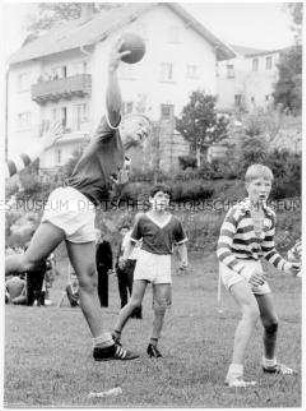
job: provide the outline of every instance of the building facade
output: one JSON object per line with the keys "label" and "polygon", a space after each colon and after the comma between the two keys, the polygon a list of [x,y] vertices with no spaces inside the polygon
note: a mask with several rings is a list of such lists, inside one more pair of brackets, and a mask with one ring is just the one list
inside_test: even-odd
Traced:
{"label": "building facade", "polygon": [[273,103],[273,88],[278,79],[278,70],[277,65],[279,61],[281,50],[267,51],[238,46],[231,46],[237,55],[235,58],[218,63],[218,79],[217,83],[218,105],[221,109],[250,111],[260,108],[265,109]]}
{"label": "building facade", "polygon": [[65,136],[52,148],[41,156],[40,163],[42,168],[50,169],[62,166],[78,150],[88,141],[88,137],[98,125],[101,115],[105,110],[105,95],[107,80],[107,67],[109,51],[116,38],[126,31],[140,34],[144,38],[146,45],[146,52],[143,60],[134,65],[122,63],[118,73],[123,99],[123,114],[143,113],[155,124],[160,125],[159,130],[167,130],[165,134],[158,136],[166,150],[161,150],[161,163],[165,169],[174,168],[178,163],[178,155],[189,154],[189,145],[174,129],[173,118],[179,115],[191,92],[197,89],[202,89],[212,94],[217,94],[217,80],[216,73],[217,61],[234,57],[233,51],[207,30],[181,7],[174,3],[135,3],[126,5],[99,15],[87,16],[54,29],[46,35],[26,44],[11,57],[10,64],[8,91],[8,150],[9,154],[25,150],[29,145],[34,144],[53,121],[58,120],[62,122],[65,128]]}

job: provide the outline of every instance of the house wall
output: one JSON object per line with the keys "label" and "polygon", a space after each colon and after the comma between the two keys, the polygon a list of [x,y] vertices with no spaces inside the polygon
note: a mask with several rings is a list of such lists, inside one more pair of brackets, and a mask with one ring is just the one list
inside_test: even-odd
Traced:
{"label": "house wall", "polygon": [[[222,109],[235,109],[235,95],[242,95],[244,105],[247,110],[251,110],[257,107],[266,108],[272,101],[273,86],[278,78],[278,70],[276,64],[278,63],[279,53],[273,53],[269,54],[261,55],[250,57],[237,56],[237,58],[219,63],[218,70],[219,75],[217,80],[218,96],[218,106]],[[272,67],[269,71],[266,67],[266,57],[272,57]],[[234,75],[232,78],[228,78],[228,65],[233,65],[234,69],[233,71]],[[258,58],[258,71],[253,71],[253,60]]]}

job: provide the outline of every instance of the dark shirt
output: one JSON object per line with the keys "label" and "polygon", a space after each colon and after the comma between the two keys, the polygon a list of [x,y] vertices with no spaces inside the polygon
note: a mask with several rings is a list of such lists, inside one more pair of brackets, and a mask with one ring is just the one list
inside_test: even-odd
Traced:
{"label": "dark shirt", "polygon": [[137,241],[142,239],[143,241],[141,247],[144,250],[153,254],[163,255],[172,254],[174,245],[182,244],[183,242],[187,241],[187,238],[181,223],[178,218],[174,217],[173,215],[169,215],[169,220],[162,226],[161,226],[145,213],[142,213],[137,216],[135,225],[131,234],[131,240]]}
{"label": "dark shirt", "polygon": [[119,170],[123,168],[124,160],[124,151],[120,135],[119,129],[111,127],[108,122],[106,116],[103,116],[95,134],[76,165],[72,174],[68,180],[67,185],[73,187],[78,190],[88,198],[92,202],[97,205],[105,198],[105,194],[111,187],[111,176],[115,177],[119,174]]}

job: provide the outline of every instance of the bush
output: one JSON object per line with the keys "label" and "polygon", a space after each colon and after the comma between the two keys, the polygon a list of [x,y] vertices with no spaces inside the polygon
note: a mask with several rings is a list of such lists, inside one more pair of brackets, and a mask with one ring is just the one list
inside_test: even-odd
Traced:
{"label": "bush", "polygon": [[238,159],[239,169],[237,170],[237,174],[243,177],[246,171],[249,166],[256,163],[265,164],[267,156],[268,150],[268,146],[267,142],[263,137],[257,136],[247,136],[247,135],[243,137],[239,147],[240,151]]}
{"label": "bush", "polygon": [[180,156],[178,157],[180,166],[183,169],[181,170],[186,170],[187,168],[191,168],[193,169],[197,167],[197,161],[195,156],[190,155],[186,155],[184,156]]}
{"label": "bush", "polygon": [[270,167],[274,175],[275,180],[274,181],[271,194],[271,199],[280,199],[288,197],[301,196],[301,168],[302,162],[300,154],[291,153],[286,150],[274,150],[267,158],[265,164]]}

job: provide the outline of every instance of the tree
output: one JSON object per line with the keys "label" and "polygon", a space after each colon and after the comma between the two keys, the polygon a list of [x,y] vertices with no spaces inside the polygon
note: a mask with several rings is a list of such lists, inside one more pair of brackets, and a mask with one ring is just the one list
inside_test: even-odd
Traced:
{"label": "tree", "polygon": [[185,139],[191,143],[191,149],[196,153],[197,163],[197,167],[200,167],[201,163],[200,157],[202,152],[214,143],[218,143],[227,137],[227,127],[229,122],[227,116],[219,114],[216,109],[216,97],[212,95],[206,94],[204,91],[198,90],[191,93],[188,105],[184,107],[180,118],[176,118],[176,129],[182,134]]}
{"label": "tree", "polygon": [[273,96],[276,105],[280,104],[284,109],[294,113],[300,113],[302,106],[302,32],[303,10],[303,3],[290,3],[286,5],[286,10],[290,12],[293,24],[292,29],[295,34],[295,45],[285,52],[281,53],[280,60],[278,65],[279,73],[279,78],[276,84],[275,84]]}
{"label": "tree", "polygon": [[99,13],[103,10],[108,10],[115,7],[119,7],[121,3],[53,3],[43,2],[38,4],[38,10],[34,15],[30,17],[30,22],[27,28],[29,34],[25,42],[29,42],[40,34],[53,28],[58,22],[79,19],[84,14],[88,13],[95,14]]}

